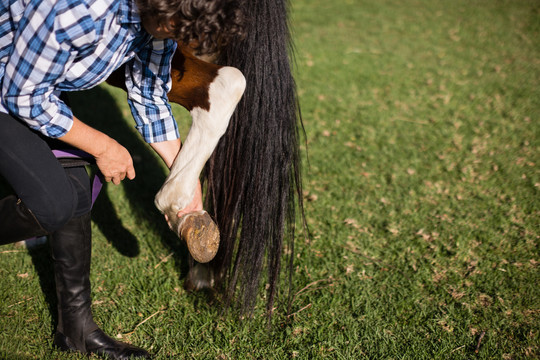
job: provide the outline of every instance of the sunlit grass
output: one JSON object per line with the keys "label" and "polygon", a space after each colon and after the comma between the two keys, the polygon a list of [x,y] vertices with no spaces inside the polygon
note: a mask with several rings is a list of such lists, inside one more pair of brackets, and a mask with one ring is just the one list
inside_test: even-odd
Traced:
{"label": "sunlit grass", "polygon": [[[186,253],[152,205],[154,195],[165,177],[165,168],[134,131],[123,93],[104,86],[74,99],[84,118],[110,133],[133,152],[138,178],[121,186],[107,186],[94,211],[93,309],[97,320],[108,333],[152,350],[158,359],[286,359],[290,358],[381,359],[504,359],[537,358],[539,338],[538,243],[540,232],[540,133],[540,4],[536,1],[431,1],[295,0],[291,20],[296,47],[296,74],[309,151],[303,150],[306,211],[311,237],[299,234],[296,244],[294,299],[290,314],[280,302],[272,328],[266,328],[263,299],[252,321],[239,321],[233,314],[223,315],[217,302],[208,305],[204,294],[189,295],[181,288],[187,267]],[[75,359],[79,356],[60,354],[52,350],[53,319],[50,265],[46,248],[31,252],[10,245],[0,249],[0,359]],[[175,107],[184,136],[189,126],[187,112]]]}

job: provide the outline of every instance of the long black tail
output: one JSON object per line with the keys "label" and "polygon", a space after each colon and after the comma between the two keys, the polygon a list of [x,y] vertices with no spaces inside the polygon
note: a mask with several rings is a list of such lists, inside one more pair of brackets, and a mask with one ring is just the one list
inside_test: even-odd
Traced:
{"label": "long black tail", "polygon": [[303,129],[296,94],[296,88],[291,70],[290,55],[292,51],[287,16],[289,3],[285,0],[244,0],[243,10],[248,19],[245,39],[229,45],[220,53],[219,63],[236,67],[242,71],[247,80],[246,91],[232,118],[227,132],[219,144],[207,165],[205,176],[208,183],[207,206],[217,221],[222,235],[220,249],[212,265],[218,280],[217,286],[225,291],[227,301],[235,300],[244,312],[251,312],[254,307],[264,267],[268,270],[267,309],[271,315],[278,289],[282,257],[285,251],[288,256],[290,290],[294,249],[295,216],[298,210],[303,219],[302,193],[299,150],[299,128]]}

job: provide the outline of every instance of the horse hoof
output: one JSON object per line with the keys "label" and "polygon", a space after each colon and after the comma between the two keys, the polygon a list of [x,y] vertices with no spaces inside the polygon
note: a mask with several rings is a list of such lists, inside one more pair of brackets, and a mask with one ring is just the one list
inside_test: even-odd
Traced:
{"label": "horse hoof", "polygon": [[214,282],[214,274],[212,268],[207,264],[202,264],[198,263],[191,267],[188,273],[184,282],[184,289],[189,292],[196,292],[203,291],[213,292]]}
{"label": "horse hoof", "polygon": [[184,239],[191,255],[198,263],[206,263],[212,260],[215,256],[219,248],[220,234],[217,226],[206,211],[196,212],[182,217],[178,232],[179,236]]}

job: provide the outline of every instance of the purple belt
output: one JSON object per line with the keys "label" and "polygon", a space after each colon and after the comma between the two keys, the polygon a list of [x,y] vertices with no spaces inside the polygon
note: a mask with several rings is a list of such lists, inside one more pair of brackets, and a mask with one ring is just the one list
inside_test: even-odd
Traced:
{"label": "purple belt", "polygon": [[[67,149],[63,150],[52,150],[53,154],[61,161],[63,159],[75,160],[72,162],[68,162],[62,166],[66,167],[81,166],[89,164],[96,162],[95,161],[94,157],[87,153],[81,150],[77,149]],[[104,180],[102,173],[98,170],[94,177],[92,187],[92,205],[94,204],[102,188]]]}

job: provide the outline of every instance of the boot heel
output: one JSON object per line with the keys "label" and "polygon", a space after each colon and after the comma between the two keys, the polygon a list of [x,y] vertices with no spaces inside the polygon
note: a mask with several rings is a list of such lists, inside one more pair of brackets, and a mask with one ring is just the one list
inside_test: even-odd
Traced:
{"label": "boot heel", "polygon": [[67,352],[77,351],[77,350],[74,344],[64,335],[58,332],[56,332],[53,342],[53,343],[58,349],[62,351]]}

